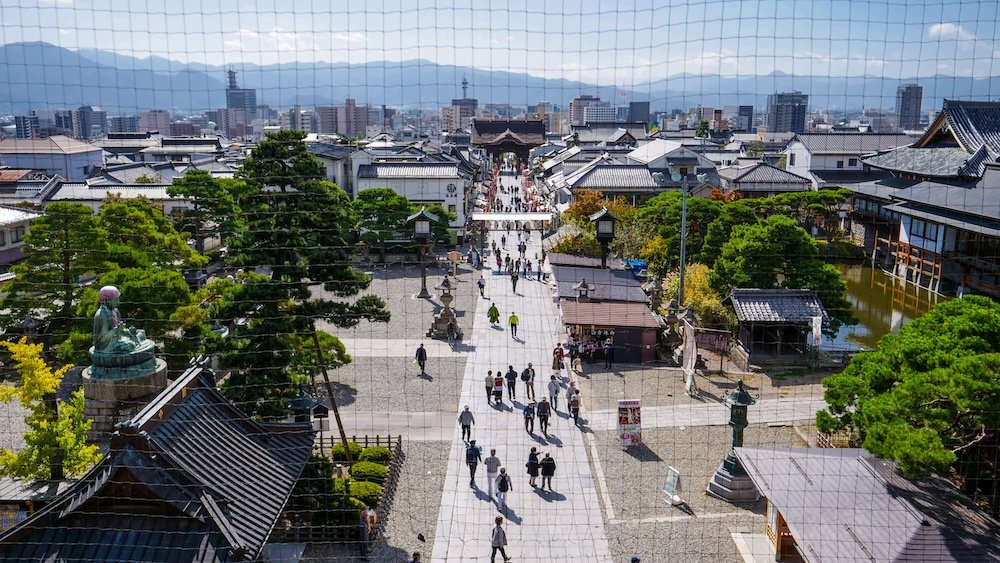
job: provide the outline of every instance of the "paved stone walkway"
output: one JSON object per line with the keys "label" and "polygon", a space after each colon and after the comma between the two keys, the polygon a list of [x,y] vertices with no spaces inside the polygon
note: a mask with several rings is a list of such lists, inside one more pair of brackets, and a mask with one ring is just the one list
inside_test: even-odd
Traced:
{"label": "paved stone walkway", "polygon": [[[642,407],[642,428],[686,427],[728,425],[729,410],[724,404],[707,400],[705,403],[681,404],[666,406]],[[748,420],[750,424],[758,424],[787,423],[806,420],[813,420],[817,411],[827,406],[822,397],[788,397],[788,398],[760,400],[748,410]],[[595,430],[611,430],[617,427],[617,411],[604,410],[587,413],[589,424]]]}
{"label": "paved stone walkway", "polygon": [[[548,440],[538,432],[530,436],[523,427],[524,383],[518,380],[516,401],[513,408],[505,395],[503,409],[486,405],[484,378],[489,369],[506,371],[508,364],[520,371],[531,361],[536,368],[536,399],[541,401],[551,370],[551,353],[561,333],[549,286],[534,280],[520,280],[514,294],[508,277],[495,271],[495,262],[489,261],[487,294],[501,311],[502,329],[490,327],[486,315],[490,300],[480,299],[463,343],[470,348],[461,396],[455,412],[468,403],[477,419],[472,436],[484,450],[484,459],[493,447],[513,478],[513,491],[507,495],[508,510],[501,513],[488,497],[485,468],[480,463],[474,488],[469,486],[469,471],[464,462],[465,447],[456,422],[451,421],[453,445],[440,507],[432,561],[489,561],[490,536],[495,516],[502,515],[509,542],[507,553],[516,561],[611,561],[602,515],[582,432],[565,413],[565,401],[560,402],[561,415],[551,418]],[[557,463],[552,492],[530,488],[525,465],[531,446],[550,453]],[[517,339],[512,338],[505,320],[513,310],[521,318]],[[533,232],[526,256],[535,263],[535,254],[541,252],[538,231]],[[506,250],[516,259],[517,232],[511,230]],[[521,178],[501,176],[502,185],[515,185]],[[502,230],[492,235],[499,245]]]}

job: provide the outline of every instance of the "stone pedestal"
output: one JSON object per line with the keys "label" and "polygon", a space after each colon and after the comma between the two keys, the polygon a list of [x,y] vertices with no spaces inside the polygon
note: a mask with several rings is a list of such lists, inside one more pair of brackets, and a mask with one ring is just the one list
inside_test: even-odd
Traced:
{"label": "stone pedestal", "polygon": [[449,306],[454,299],[454,296],[447,294],[439,297],[445,308],[434,317],[431,327],[425,335],[435,339],[447,339],[448,332],[447,327],[452,322],[455,329],[455,337],[457,341],[463,338],[463,332],[459,326],[457,320],[454,310]]}
{"label": "stone pedestal", "polygon": [[728,502],[752,502],[760,499],[760,495],[750,478],[736,460],[734,454],[730,453],[722,462],[710,480],[707,489],[707,493],[715,497]]}
{"label": "stone pedestal", "polygon": [[82,374],[85,401],[84,416],[94,421],[89,437],[91,441],[98,443],[106,443],[116,424],[132,417],[147,404],[167,386],[167,365],[163,359],[154,359],[152,370],[144,373],[131,374],[127,377],[109,378],[95,377],[95,366],[86,368]]}

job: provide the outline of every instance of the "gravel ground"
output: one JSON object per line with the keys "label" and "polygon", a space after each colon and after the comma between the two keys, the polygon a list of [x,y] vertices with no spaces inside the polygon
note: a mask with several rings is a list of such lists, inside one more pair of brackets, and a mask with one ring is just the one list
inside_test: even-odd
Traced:
{"label": "gravel ground", "polygon": [[[451,448],[451,442],[404,442],[403,446],[406,457],[396,495],[387,520],[383,534],[372,547],[368,561],[407,562],[414,551],[420,551],[428,562],[432,551],[439,507],[446,474],[446,460]],[[303,561],[364,561],[358,555],[356,547],[325,544],[311,544],[305,553]],[[416,534],[422,534],[426,541],[420,542]]]}
{"label": "gravel ground", "polygon": [[[634,552],[646,561],[740,561],[739,555],[729,533],[735,530],[762,531],[764,524],[764,501],[738,507],[705,494],[708,481],[730,448],[732,431],[725,427],[647,429],[643,433],[644,446],[626,452],[619,447],[614,432],[597,432],[594,438],[614,512],[614,520],[605,524],[612,553],[616,561],[627,561]],[[754,425],[745,430],[745,445],[749,447],[794,447],[803,445],[791,428]],[[681,473],[681,495],[696,517],[691,517],[665,502],[662,485],[669,466],[675,467]]]}
{"label": "gravel ground", "polygon": [[[0,402],[0,448],[15,451],[22,449],[25,445],[23,435],[28,429],[24,419],[30,413],[22,407],[19,400],[15,399],[7,402]],[[4,385],[9,385],[9,383],[4,383]]]}
{"label": "gravel ground", "polygon": [[409,358],[395,357],[372,357],[354,356],[352,363],[331,373],[331,377],[338,396],[338,405],[346,412],[353,410],[364,412],[419,412],[434,411],[451,412],[457,409],[466,365],[467,357],[428,358],[427,376],[419,376],[419,369]]}

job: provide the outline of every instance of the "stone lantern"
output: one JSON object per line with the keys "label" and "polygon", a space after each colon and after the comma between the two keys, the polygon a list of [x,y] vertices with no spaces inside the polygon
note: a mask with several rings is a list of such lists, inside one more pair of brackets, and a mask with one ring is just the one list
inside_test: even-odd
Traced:
{"label": "stone lantern", "polygon": [[608,245],[613,241],[615,234],[615,225],[618,219],[612,215],[605,206],[602,210],[588,217],[596,226],[596,237],[602,248],[602,268],[607,268]]}
{"label": "stone lantern", "polygon": [[748,393],[741,379],[733,391],[727,394],[725,398],[725,403],[730,409],[730,419],[728,424],[732,427],[732,447],[710,480],[707,491],[711,495],[730,502],[744,502],[757,500],[759,495],[751,480],[737,458],[734,449],[743,445],[743,433],[748,424],[747,412],[749,407],[757,401]]}
{"label": "stone lantern", "polygon": [[407,222],[412,224],[414,228],[414,237],[418,245],[419,255],[419,260],[421,268],[421,289],[418,298],[429,298],[431,294],[427,291],[426,280],[426,265],[424,257],[427,251],[427,247],[431,241],[432,235],[432,224],[438,222],[438,217],[434,214],[427,211],[425,207],[421,207],[419,211],[407,218]]}
{"label": "stone lantern", "polygon": [[437,339],[447,339],[449,325],[452,326],[456,340],[462,338],[463,333],[458,324],[456,315],[450,304],[454,301],[454,295],[452,295],[453,283],[446,275],[441,283],[435,288],[441,292],[439,299],[443,306],[442,311],[435,316],[427,336]]}
{"label": "stone lantern", "polygon": [[573,290],[577,292],[577,302],[590,302],[590,292],[594,291],[596,287],[588,283],[585,278],[582,278],[580,282],[575,284],[572,286]]}

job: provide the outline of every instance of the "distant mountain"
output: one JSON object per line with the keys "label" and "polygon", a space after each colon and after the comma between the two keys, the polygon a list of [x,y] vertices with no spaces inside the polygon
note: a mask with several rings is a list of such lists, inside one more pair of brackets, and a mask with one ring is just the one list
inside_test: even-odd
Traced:
{"label": "distant mountain", "polygon": [[[237,64],[239,85],[258,90],[257,101],[282,110],[296,103],[308,109],[316,105],[341,104],[348,96],[364,104],[411,108],[437,108],[460,96],[463,76],[469,83],[469,96],[477,98],[482,106],[488,103],[532,106],[544,100],[564,108],[577,94],[602,92],[604,99],[618,103],[620,92],[614,87],[561,79],[549,79],[523,74],[438,64],[423,59],[398,62],[379,61],[363,64],[298,62],[272,65]],[[111,114],[131,113],[155,107],[182,111],[201,111],[225,106],[225,67],[196,63],[184,63],[159,57],[138,58],[119,53],[92,49],[73,51],[45,43],[38,42],[0,45],[0,75],[6,78],[7,87],[0,87],[0,114],[23,114],[32,109],[77,107],[84,104],[99,105]],[[923,111],[941,106],[942,98],[988,99],[991,93],[1000,92],[1000,77],[980,79],[940,76],[918,79],[898,79],[874,76],[854,77],[797,76],[777,72],[766,76],[725,77],[716,75],[676,75],[635,87],[626,93],[628,100],[649,100],[653,110],[691,107],[699,103],[720,109],[723,105],[752,104],[763,112],[768,92],[798,90],[810,94],[810,107],[853,110],[868,107],[893,111],[896,87],[902,82],[918,81],[924,88]]]}

